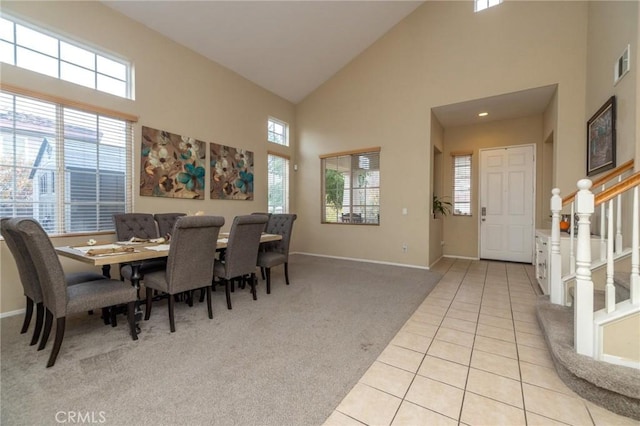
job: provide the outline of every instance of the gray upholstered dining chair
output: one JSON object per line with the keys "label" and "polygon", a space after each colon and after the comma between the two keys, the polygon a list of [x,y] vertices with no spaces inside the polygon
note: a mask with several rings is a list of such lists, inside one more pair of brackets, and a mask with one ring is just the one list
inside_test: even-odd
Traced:
{"label": "gray upholstered dining chair", "polygon": [[159,214],[154,214],[154,218],[157,224],[158,229],[158,233],[160,237],[164,237],[171,236],[175,223],[178,218],[187,215],[184,213],[157,213]]}
{"label": "gray upholstered dining chair", "polygon": [[[145,320],[149,319],[151,312],[153,297],[152,298],[153,289],[169,294],[168,301],[170,328],[171,332],[175,332],[174,307],[174,294],[205,288],[207,293],[207,303],[209,319],[213,318],[211,302],[211,285],[213,278],[213,271],[217,240],[220,228],[224,225],[224,218],[219,216],[184,216],[178,218],[173,229],[166,270],[147,273],[144,278],[144,283],[146,290],[146,307]],[[191,294],[190,300],[194,300]]]}
{"label": "gray upholstered dining chair", "polygon": [[[114,214],[113,219],[115,227],[117,239],[119,241],[125,241],[129,240],[133,237],[147,239],[159,238],[159,234],[153,214],[147,213],[125,213],[121,214]],[[166,259],[153,259],[143,261],[139,269],[140,276],[143,277],[148,272],[164,270],[166,266]],[[123,264],[120,268],[120,274],[123,279],[131,280],[133,272],[131,265]]]}
{"label": "gray upholstered dining chair", "polygon": [[263,215],[244,215],[235,217],[229,233],[228,241],[223,260],[216,260],[214,266],[214,277],[218,277],[225,286],[227,305],[228,309],[232,309],[230,294],[230,282],[232,279],[249,277],[253,299],[257,299],[255,286],[256,282],[255,272],[261,234],[267,222],[267,217]]}
{"label": "gray upholstered dining chair", "polygon": [[[30,345],[35,345],[39,339],[42,328],[44,317],[44,309],[42,301],[42,293],[35,266],[21,234],[17,231],[17,223],[19,219],[3,218],[0,221],[0,232],[4,239],[15,261],[26,300],[26,310],[20,334],[26,333],[29,327],[33,314],[34,304],[36,308],[36,322],[34,332],[31,340]],[[86,271],[86,272],[65,273],[65,281],[68,286],[74,285],[83,282],[104,279],[102,275],[96,272]],[[103,316],[107,316],[107,309],[102,309]]]}
{"label": "gray upholstered dining chair", "polygon": [[285,281],[289,286],[288,264],[289,248],[294,221],[298,218],[296,214],[272,214],[269,218],[266,229],[266,233],[282,235],[282,240],[271,242],[262,250],[258,253],[257,266],[266,272],[266,291],[269,295],[271,291],[271,284],[270,273],[272,267],[282,264],[284,265]]}
{"label": "gray upholstered dining chair", "polygon": [[104,278],[99,280],[78,283],[72,286],[67,286],[62,265],[48,236],[38,222],[33,219],[18,219],[16,228],[21,235],[35,266],[43,298],[43,304],[46,310],[45,323],[41,343],[39,349],[43,349],[47,343],[54,316],[56,320],[56,333],[53,347],[46,367],[53,366],[60,350],[66,327],[66,317],[71,314],[108,306],[127,304],[129,325],[132,339],[138,340],[134,316],[135,302],[137,298],[135,288],[121,281]]}

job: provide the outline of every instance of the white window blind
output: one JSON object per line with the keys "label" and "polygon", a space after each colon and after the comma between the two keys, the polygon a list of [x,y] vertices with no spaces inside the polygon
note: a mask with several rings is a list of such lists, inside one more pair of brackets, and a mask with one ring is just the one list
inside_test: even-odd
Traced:
{"label": "white window blind", "polygon": [[379,148],[375,150],[332,155],[332,154],[322,156],[323,195],[322,222],[328,223],[371,224],[378,225],[380,221],[380,155]]}
{"label": "white window blind", "polygon": [[1,91],[0,99],[0,217],[35,217],[49,234],[107,231],[114,229],[112,214],[131,211],[132,196],[131,149],[133,136],[131,122],[73,108],[57,103]]}
{"label": "white window blind", "polygon": [[289,209],[289,159],[280,155],[269,153],[268,156],[268,213],[288,213]]}
{"label": "white window blind", "polygon": [[462,155],[453,155],[453,215],[471,215],[471,154],[466,154]]}
{"label": "white window blind", "polygon": [[126,98],[131,98],[131,67],[128,62],[105,53],[73,41],[67,40],[63,37],[40,29],[33,25],[19,22],[14,18],[6,16],[0,18],[0,61],[39,73],[104,92]]}
{"label": "white window blind", "polygon": [[288,124],[280,120],[273,118],[268,118],[267,129],[267,140],[270,142],[285,146],[289,146],[288,135]]}

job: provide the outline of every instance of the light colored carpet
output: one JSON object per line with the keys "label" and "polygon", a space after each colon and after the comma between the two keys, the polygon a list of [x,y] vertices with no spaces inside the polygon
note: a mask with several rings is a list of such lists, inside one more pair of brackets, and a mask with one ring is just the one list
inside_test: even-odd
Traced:
{"label": "light colored carpet", "polygon": [[176,332],[170,334],[166,301],[154,303],[151,320],[141,322],[140,341],[130,340],[124,316],[120,316],[118,328],[103,325],[99,316],[78,315],[67,321],[67,331],[55,367],[45,369],[53,339],[53,332],[46,349],[39,352],[28,346],[33,326],[26,335],[19,335],[22,315],[1,320],[1,423],[9,425],[56,424],[56,415],[64,420],[65,412],[93,413],[95,419],[109,425],[199,425],[319,425],[327,418],[441,278],[439,274],[423,270],[298,255],[292,255],[289,264],[291,286],[285,286],[281,267],[273,269],[272,294],[266,296],[264,281],[258,285],[258,301],[252,301],[248,288],[232,293],[233,311],[227,311],[222,288],[213,293],[214,320],[209,320],[205,303],[195,302],[191,309],[184,303],[176,303]]}
{"label": "light colored carpet", "polygon": [[537,317],[544,334],[558,374],[565,384],[582,397],[604,407],[609,410],[624,416],[640,420],[640,371],[636,369],[595,360],[589,357],[578,354],[574,348],[574,319],[573,308],[563,306],[550,303],[549,296],[540,296],[536,308]]}

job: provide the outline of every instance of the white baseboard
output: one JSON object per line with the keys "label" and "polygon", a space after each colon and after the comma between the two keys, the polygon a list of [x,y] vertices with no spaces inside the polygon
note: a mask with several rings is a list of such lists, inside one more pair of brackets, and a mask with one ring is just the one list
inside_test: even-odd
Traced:
{"label": "white baseboard", "polygon": [[292,252],[289,254],[298,254],[319,257],[338,259],[345,260],[361,262],[366,263],[371,263],[387,265],[404,267],[413,268],[417,269],[430,270],[430,268],[426,266],[414,265],[408,264],[404,264],[392,262],[379,261],[366,259],[355,258],[336,256],[334,256],[319,254],[303,252]]}
{"label": "white baseboard", "polygon": [[9,311],[11,312],[0,313],[0,319],[7,317],[9,317],[24,314],[26,311],[26,309],[18,309],[20,310]]}
{"label": "white baseboard", "polygon": [[477,261],[481,259],[477,257],[471,257],[452,255],[443,255],[444,258],[450,258],[468,260],[472,260]]}
{"label": "white baseboard", "polygon": [[636,369],[640,369],[640,362],[636,361],[630,360],[616,356],[607,354],[602,354],[601,359],[606,362],[613,364],[629,367]]}

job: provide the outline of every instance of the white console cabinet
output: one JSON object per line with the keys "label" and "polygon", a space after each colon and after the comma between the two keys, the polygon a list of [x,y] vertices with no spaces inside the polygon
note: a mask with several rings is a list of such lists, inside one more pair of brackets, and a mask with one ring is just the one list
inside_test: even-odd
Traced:
{"label": "white console cabinet", "polygon": [[[551,229],[537,229],[535,235],[535,271],[537,280],[542,291],[545,295],[549,294],[549,269],[551,250]],[[570,274],[570,246],[571,242],[570,235],[565,232],[561,232],[560,251],[562,260],[561,277]],[[598,259],[600,255],[600,236],[592,236],[591,241],[591,254],[592,260]],[[574,245],[574,257],[577,249]]]}

